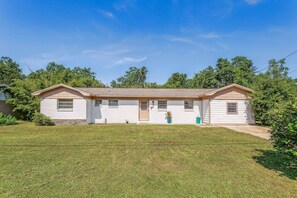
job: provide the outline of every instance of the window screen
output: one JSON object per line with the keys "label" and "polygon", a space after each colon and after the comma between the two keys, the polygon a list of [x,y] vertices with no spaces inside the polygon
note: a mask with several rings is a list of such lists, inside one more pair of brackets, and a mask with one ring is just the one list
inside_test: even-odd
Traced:
{"label": "window screen", "polygon": [[184,102],[184,109],[193,109],[193,101],[189,100],[185,101]]}
{"label": "window screen", "polygon": [[58,99],[58,109],[64,109],[69,110],[73,109],[73,99]]}
{"label": "window screen", "polygon": [[108,102],[109,106],[110,107],[118,107],[118,100],[109,100],[109,104]]}
{"label": "window screen", "polygon": [[227,103],[227,113],[230,114],[237,114],[237,103]]}
{"label": "window screen", "polygon": [[167,109],[167,101],[158,101],[158,109]]}

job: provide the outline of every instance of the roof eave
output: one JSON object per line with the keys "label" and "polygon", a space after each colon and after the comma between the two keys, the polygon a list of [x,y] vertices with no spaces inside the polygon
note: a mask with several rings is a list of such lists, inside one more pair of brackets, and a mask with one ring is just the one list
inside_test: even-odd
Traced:
{"label": "roof eave", "polygon": [[91,94],[87,92],[83,91],[80,90],[66,85],[64,84],[57,84],[59,85],[55,85],[41,90],[36,91],[31,94],[34,96],[39,96],[44,93],[58,88],[61,87],[67,88],[71,90],[76,91],[80,93],[84,96],[91,96]]}

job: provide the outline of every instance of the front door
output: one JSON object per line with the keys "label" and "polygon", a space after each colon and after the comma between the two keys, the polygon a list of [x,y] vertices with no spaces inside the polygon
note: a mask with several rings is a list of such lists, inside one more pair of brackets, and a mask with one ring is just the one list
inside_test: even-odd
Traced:
{"label": "front door", "polygon": [[145,100],[141,101],[139,103],[139,120],[142,121],[148,121],[149,119],[149,101]]}

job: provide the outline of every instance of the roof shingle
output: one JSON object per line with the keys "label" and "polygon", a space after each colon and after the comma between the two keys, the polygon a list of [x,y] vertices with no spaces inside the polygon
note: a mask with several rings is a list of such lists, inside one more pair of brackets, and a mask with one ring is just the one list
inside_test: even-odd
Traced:
{"label": "roof shingle", "polygon": [[206,93],[213,90],[214,89],[161,89],[141,88],[74,88],[89,93],[93,96],[104,97],[114,97],[141,98],[197,98],[204,95]]}

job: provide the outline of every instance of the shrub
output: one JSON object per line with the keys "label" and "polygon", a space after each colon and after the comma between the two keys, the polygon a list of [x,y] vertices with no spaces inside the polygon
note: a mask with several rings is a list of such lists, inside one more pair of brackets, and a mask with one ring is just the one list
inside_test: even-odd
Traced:
{"label": "shrub", "polygon": [[288,104],[285,108],[276,110],[274,112],[274,117],[272,125],[270,132],[272,135],[271,139],[272,139],[274,147],[286,156],[288,160],[287,165],[297,168],[297,104],[295,101],[295,104]]}
{"label": "shrub", "polygon": [[34,122],[36,126],[53,126],[54,124],[54,122],[48,117],[40,113],[35,113],[33,118],[33,122]]}
{"label": "shrub", "polygon": [[0,125],[15,125],[16,123],[16,118],[14,116],[10,115],[6,115],[2,113],[0,113]]}

